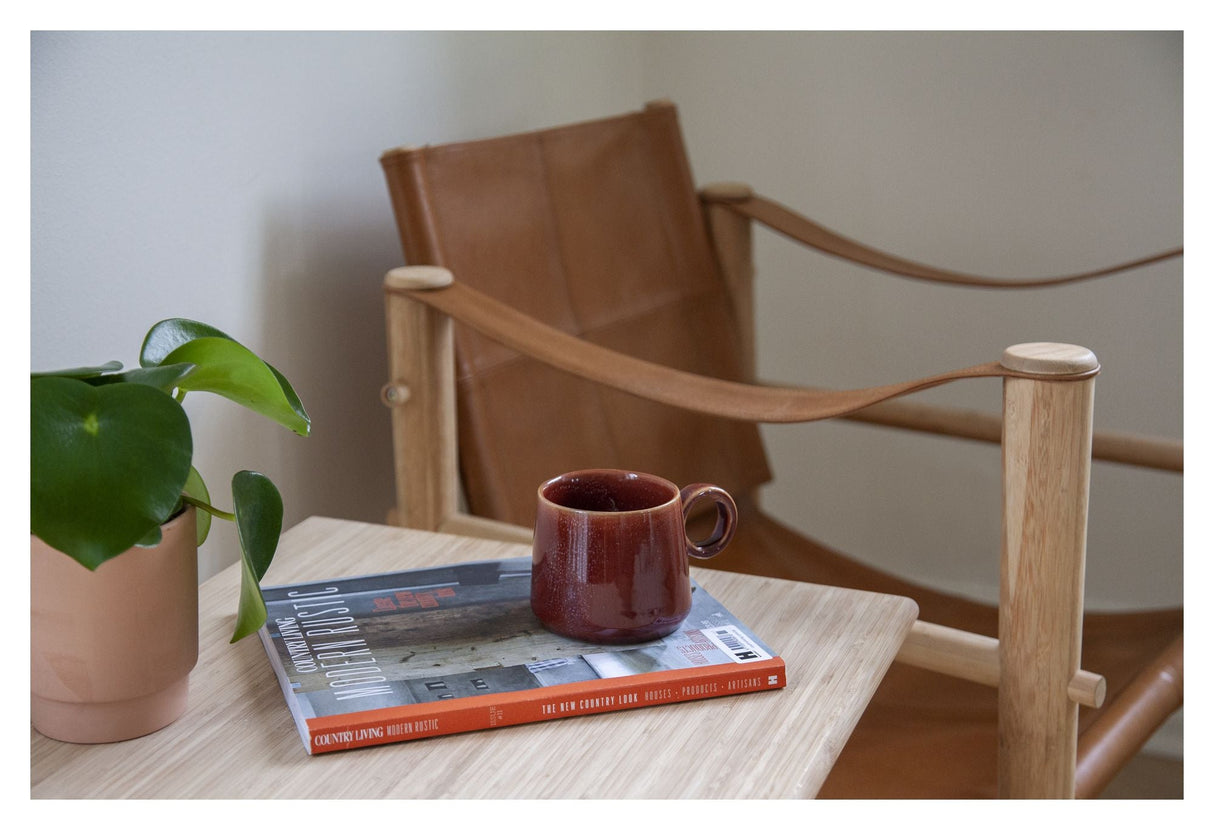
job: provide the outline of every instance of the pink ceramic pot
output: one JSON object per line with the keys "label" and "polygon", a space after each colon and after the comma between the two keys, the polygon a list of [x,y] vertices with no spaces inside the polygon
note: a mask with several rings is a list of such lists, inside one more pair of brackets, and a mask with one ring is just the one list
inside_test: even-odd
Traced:
{"label": "pink ceramic pot", "polygon": [[162,527],[163,540],[156,548],[132,548],[91,571],[31,535],[31,718],[34,728],[50,738],[77,743],[106,743],[137,737],[160,729],[177,719],[186,708],[189,674],[198,656],[198,587],[195,510],[191,508]]}

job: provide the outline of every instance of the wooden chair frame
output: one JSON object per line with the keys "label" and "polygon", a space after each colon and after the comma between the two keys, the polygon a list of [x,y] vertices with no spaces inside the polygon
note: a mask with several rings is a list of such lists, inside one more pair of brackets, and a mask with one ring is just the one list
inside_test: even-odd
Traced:
{"label": "wooden chair frame", "polygon": [[[1089,476],[1093,457],[1178,472],[1183,470],[1182,444],[1113,433],[1092,435],[1093,387],[1099,364],[1088,349],[1060,344],[1024,344],[1008,348],[998,362],[894,386],[844,392],[737,384],[689,375],[592,346],[530,319],[458,283],[448,270],[430,265],[394,268],[385,278],[390,380],[382,394],[392,411],[397,501],[392,521],[410,527],[530,543],[530,530],[466,514],[460,506],[452,320],[457,320],[530,357],[633,394],[702,411],[765,422],[797,422],[842,417],[1002,444],[1003,503],[998,640],[918,620],[897,658],[902,662],[999,688],[999,796],[1004,797],[1076,797],[1100,792],[1119,766],[1093,750],[1111,742],[1127,757],[1138,750],[1159,722],[1183,703],[1182,637],[1138,683],[1143,687],[1122,701],[1136,712],[1128,725],[1089,729],[1078,743],[1078,705],[1101,707],[1105,696],[1105,679],[1080,668]],[[751,221],[756,219],[807,245],[908,277],[940,279],[940,273],[857,246],[753,194],[742,185],[708,187],[700,193],[718,256],[743,321],[752,320]],[[1003,416],[989,416],[895,400],[920,389],[963,378],[1003,376]],[[1179,254],[1172,252],[1114,268],[1066,278],[1087,279]],[[749,331],[747,365],[753,367],[753,331]],[[974,283],[971,277],[944,274],[947,281]],[[1084,757],[1105,759],[1085,766]]]}

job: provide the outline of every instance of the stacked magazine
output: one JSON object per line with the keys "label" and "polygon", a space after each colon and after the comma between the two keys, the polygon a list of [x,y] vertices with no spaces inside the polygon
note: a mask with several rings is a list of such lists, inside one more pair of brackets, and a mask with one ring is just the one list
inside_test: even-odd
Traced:
{"label": "stacked magazine", "polygon": [[311,754],[524,723],[785,687],[785,662],[693,580],[693,609],[678,631],[659,640],[633,645],[602,646],[573,640],[547,631],[530,612],[530,557],[459,564],[401,572],[263,588],[269,619],[259,633],[307,751]]}

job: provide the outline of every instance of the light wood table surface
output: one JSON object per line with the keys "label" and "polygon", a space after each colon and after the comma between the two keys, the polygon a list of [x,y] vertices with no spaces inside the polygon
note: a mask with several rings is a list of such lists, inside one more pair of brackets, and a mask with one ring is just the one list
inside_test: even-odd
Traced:
{"label": "light wood table surface", "polygon": [[[787,661],[788,685],[785,689],[535,723],[308,757],[258,637],[230,644],[239,582],[238,564],[205,581],[200,590],[200,658],[191,676],[189,709],[179,720],[156,733],[123,743],[87,746],[56,742],[31,730],[31,798],[786,798],[815,796],[917,615],[916,603],[906,598],[693,568],[695,578]],[[265,585],[530,554],[527,546],[315,517],[285,532]]]}

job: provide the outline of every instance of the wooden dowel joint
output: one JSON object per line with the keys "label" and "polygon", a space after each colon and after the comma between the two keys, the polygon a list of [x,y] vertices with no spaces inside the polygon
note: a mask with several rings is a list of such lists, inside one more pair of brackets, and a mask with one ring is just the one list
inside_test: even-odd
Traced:
{"label": "wooden dowel joint", "polygon": [[1103,706],[1107,692],[1107,682],[1104,676],[1079,669],[1068,684],[1068,696],[1072,702],[1093,708],[1099,708]]}
{"label": "wooden dowel joint", "polygon": [[[918,620],[913,625],[896,658],[900,662],[988,686],[997,687],[1000,681],[999,641],[995,638]],[[1107,685],[1104,676],[1079,669],[1068,684],[1067,695],[1074,703],[1093,708],[1103,706]]]}
{"label": "wooden dowel joint", "polygon": [[392,407],[400,406],[407,402],[411,396],[411,392],[407,384],[390,382],[383,385],[380,392],[381,400],[385,406]]}

